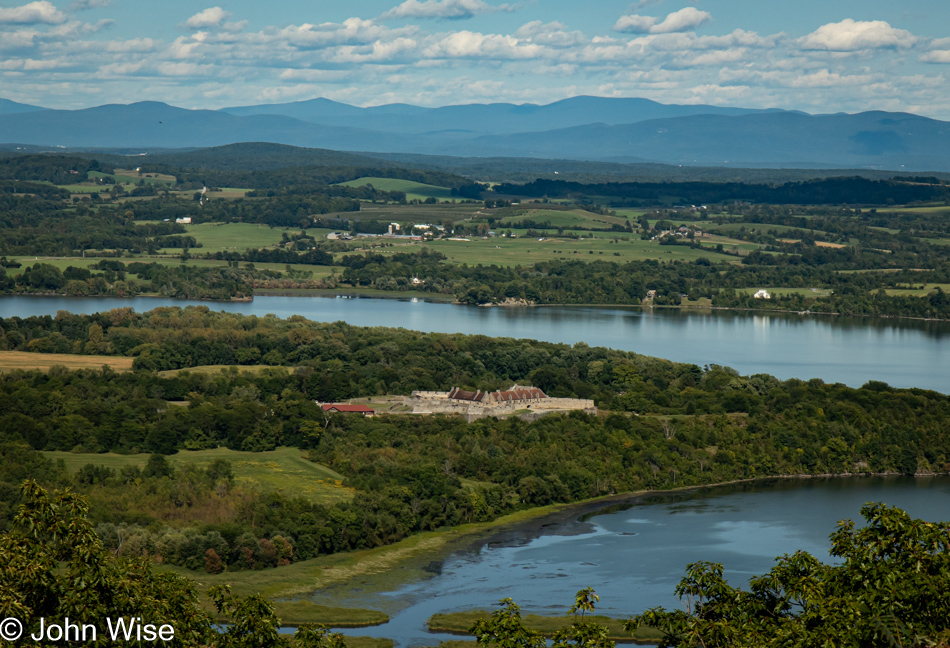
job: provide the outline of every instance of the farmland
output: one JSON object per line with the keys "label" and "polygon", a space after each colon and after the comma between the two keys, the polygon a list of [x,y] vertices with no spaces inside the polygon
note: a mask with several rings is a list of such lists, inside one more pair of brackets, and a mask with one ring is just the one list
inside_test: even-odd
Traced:
{"label": "farmland", "polygon": [[376,189],[384,191],[400,191],[406,193],[406,200],[424,200],[432,198],[442,201],[452,200],[453,197],[449,188],[400,179],[376,177],[364,177],[337,184],[341,186],[359,187],[371,185]]}
{"label": "farmland", "polygon": [[106,365],[115,371],[128,371],[132,369],[132,358],[118,357],[114,356],[37,353],[4,350],[0,352],[0,373],[18,370],[35,370],[48,371],[55,366],[64,367],[69,370],[86,369],[100,369]]}
{"label": "farmland", "polygon": [[[301,451],[294,448],[280,448],[267,452],[245,452],[218,448],[211,450],[183,450],[168,458],[172,464],[206,466],[216,459],[224,459],[231,462],[237,481],[254,486],[264,492],[279,492],[288,496],[303,497],[317,504],[327,505],[352,499],[353,491],[341,485],[342,476],[329,468],[303,459]],[[63,460],[69,471],[74,473],[87,464],[101,465],[118,471],[127,466],[144,467],[148,458],[146,454],[121,455],[110,453],[79,453],[51,451],[44,453],[53,460]]]}

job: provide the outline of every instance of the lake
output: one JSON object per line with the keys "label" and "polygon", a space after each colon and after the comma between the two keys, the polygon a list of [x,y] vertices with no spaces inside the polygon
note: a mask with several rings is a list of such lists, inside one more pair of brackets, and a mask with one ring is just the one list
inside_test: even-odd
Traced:
{"label": "lake", "polygon": [[726,578],[735,586],[744,585],[751,576],[768,572],[777,556],[802,549],[830,563],[828,537],[842,518],[861,520],[860,507],[868,501],[884,501],[930,521],[950,521],[950,477],[884,477],[769,480],[637,498],[624,502],[583,507],[525,524],[468,546],[429,566],[433,576],[379,592],[371,580],[317,593],[315,603],[367,607],[385,610],[393,619],[378,627],[347,630],[347,634],[394,638],[400,646],[433,645],[452,636],[427,632],[424,622],[434,613],[493,607],[501,598],[512,597],[526,613],[565,614],[577,591],[590,585],[601,598],[597,612],[622,618],[654,606],[679,607],[674,591],[688,563],[702,560],[723,563]]}
{"label": "lake", "polygon": [[432,332],[463,333],[533,339],[561,343],[603,346],[701,365],[715,364],[731,366],[743,374],[767,373],[780,378],[816,378],[858,387],[869,380],[881,380],[898,387],[921,387],[950,394],[950,322],[785,314],[756,314],[726,311],[684,311],[672,309],[561,307],[483,308],[414,300],[268,296],[256,297],[253,302],[205,302],[142,297],[128,299],[9,296],[0,298],[0,316],[54,315],[59,309],[87,314],[127,305],[142,312],[159,306],[203,305],[216,310],[261,315],[272,313],[282,317],[298,314],[316,321],[342,321],[361,326],[390,326]]}

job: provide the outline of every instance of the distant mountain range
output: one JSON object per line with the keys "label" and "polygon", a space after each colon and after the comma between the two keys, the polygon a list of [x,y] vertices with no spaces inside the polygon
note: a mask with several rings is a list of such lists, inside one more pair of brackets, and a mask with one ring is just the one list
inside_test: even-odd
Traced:
{"label": "distant mountain range", "polygon": [[546,105],[476,104],[428,108],[399,104],[362,108],[323,99],[292,103],[227,108],[220,110],[188,110],[157,102],[108,105],[73,111],[47,109],[0,99],[0,143],[68,149],[117,148],[155,152],[159,149],[200,148],[243,142],[267,142],[344,151],[490,157],[517,157],[759,168],[862,168],[907,171],[950,171],[950,123],[904,113],[868,112],[855,114],[813,115],[795,111],[742,109],[699,105],[665,105],[644,99],[585,97],[581,96]]}

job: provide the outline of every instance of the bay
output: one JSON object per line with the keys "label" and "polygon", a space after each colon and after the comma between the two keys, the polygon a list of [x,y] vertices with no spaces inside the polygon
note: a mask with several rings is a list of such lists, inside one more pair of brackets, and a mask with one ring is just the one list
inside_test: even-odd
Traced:
{"label": "bay", "polygon": [[873,379],[901,387],[918,387],[950,394],[950,322],[787,314],[754,314],[745,312],[573,307],[480,308],[421,300],[268,296],[257,297],[251,302],[207,302],[141,297],[128,299],[108,298],[10,296],[0,298],[0,317],[54,315],[59,310],[84,314],[126,306],[142,312],[160,306],[200,305],[217,310],[262,316],[271,313],[283,318],[296,314],[318,321],[344,321],[357,326],[389,326],[431,332],[461,333],[543,340],[549,342],[603,346],[700,365],[728,365],[743,374],[767,373],[780,378],[820,379],[857,387]]}
{"label": "bay", "polygon": [[399,646],[434,645],[452,635],[429,633],[424,622],[435,613],[493,608],[501,598],[512,597],[527,614],[563,615],[581,588],[592,587],[601,598],[597,612],[622,619],[660,604],[670,610],[682,606],[673,593],[689,562],[702,561],[720,562],[731,585],[744,587],[750,577],[768,572],[777,557],[802,549],[831,565],[838,561],[829,555],[830,537],[840,519],[852,519],[861,526],[860,508],[867,502],[882,501],[929,521],[950,521],[950,476],[930,477],[892,477],[777,479],[631,498],[625,502],[590,505],[521,525],[458,551],[429,567],[435,574],[388,591],[376,591],[371,580],[315,593],[316,603],[368,607],[387,611],[392,621],[379,627],[346,630],[347,634],[393,638]]}

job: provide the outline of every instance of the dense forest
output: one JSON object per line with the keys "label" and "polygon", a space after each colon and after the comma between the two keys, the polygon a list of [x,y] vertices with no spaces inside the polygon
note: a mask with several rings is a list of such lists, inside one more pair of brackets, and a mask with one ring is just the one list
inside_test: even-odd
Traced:
{"label": "dense forest", "polygon": [[937,178],[899,178],[883,180],[872,180],[860,177],[846,178],[822,178],[776,185],[732,182],[652,182],[585,184],[560,180],[539,179],[525,184],[498,184],[493,189],[497,194],[541,198],[571,198],[606,197],[611,207],[648,206],[672,202],[676,204],[708,204],[738,201],[782,205],[791,204],[834,205],[848,204],[867,205],[907,204],[917,201],[945,201],[950,199],[950,186]]}
{"label": "dense forest", "polygon": [[[0,378],[0,429],[4,433],[3,496],[8,518],[20,479],[31,474],[55,486],[70,485],[92,498],[91,514],[106,542],[192,568],[219,568],[204,559],[211,548],[228,569],[259,568],[327,553],[391,543],[418,531],[496,517],[514,509],[648,488],[666,488],[762,476],[856,472],[945,472],[950,466],[950,443],[943,432],[950,418],[950,400],[943,395],[920,389],[895,389],[875,381],[859,389],[819,381],[779,380],[767,375],[741,376],[724,366],[701,367],[600,348],[373,328],[215,313],[202,308],[161,308],[141,315],[124,308],[99,315],[0,319],[3,346],[18,350],[134,356],[133,372],[102,370],[5,373]],[[415,389],[495,389],[515,383],[538,385],[550,395],[593,398],[606,415],[550,415],[530,423],[514,418],[475,421],[441,416],[325,417],[314,401],[336,401],[373,394],[406,394]],[[262,494],[233,483],[227,464],[173,471],[159,455],[221,446],[251,452],[293,445],[344,476],[353,499],[323,506],[290,495]],[[41,450],[156,454],[143,471],[88,467],[72,477],[36,453]],[[257,373],[157,372],[210,364],[266,364],[274,367]]]}

